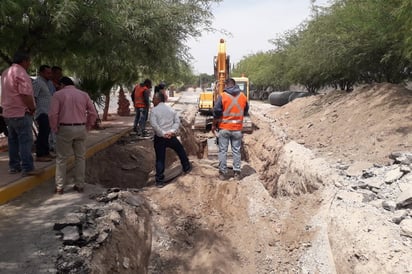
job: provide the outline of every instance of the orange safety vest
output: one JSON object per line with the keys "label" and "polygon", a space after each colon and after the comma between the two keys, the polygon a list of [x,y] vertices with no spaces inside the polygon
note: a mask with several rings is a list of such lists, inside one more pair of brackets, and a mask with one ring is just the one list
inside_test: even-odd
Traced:
{"label": "orange safety vest", "polygon": [[143,108],[147,107],[145,103],[144,96],[144,92],[149,89],[145,86],[141,86],[140,84],[138,85],[136,85],[134,93],[134,104],[135,108]]}
{"label": "orange safety vest", "polygon": [[222,119],[219,125],[220,130],[221,129],[237,131],[238,130],[242,130],[243,126],[244,109],[245,109],[247,102],[247,98],[241,91],[237,96],[233,96],[230,94],[225,92],[222,94],[222,98],[223,114]]}

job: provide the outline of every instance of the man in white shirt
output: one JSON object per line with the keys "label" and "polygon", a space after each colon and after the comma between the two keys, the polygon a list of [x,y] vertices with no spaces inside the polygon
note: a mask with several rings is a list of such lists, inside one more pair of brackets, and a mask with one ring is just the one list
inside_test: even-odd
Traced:
{"label": "man in white shirt", "polygon": [[156,157],[156,173],[155,178],[157,187],[164,187],[164,174],[165,166],[166,148],[168,147],[174,150],[177,154],[180,160],[182,167],[184,173],[188,173],[191,171],[192,167],[187,156],[185,149],[176,136],[176,132],[178,131],[180,124],[180,119],[177,113],[174,109],[164,103],[165,99],[163,93],[159,92],[154,94],[153,101],[154,106],[150,118],[150,123],[155,133],[154,140],[154,146]]}

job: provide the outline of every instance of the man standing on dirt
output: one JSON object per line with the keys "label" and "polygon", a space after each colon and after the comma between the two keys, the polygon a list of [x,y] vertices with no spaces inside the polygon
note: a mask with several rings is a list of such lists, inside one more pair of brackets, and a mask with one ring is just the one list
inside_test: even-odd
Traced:
{"label": "man standing on dirt", "polygon": [[247,98],[237,85],[234,79],[230,78],[225,81],[225,88],[223,93],[219,95],[213,111],[213,116],[214,116],[212,128],[213,133],[219,127],[218,139],[219,143],[219,152],[218,156],[219,160],[219,180],[227,180],[227,154],[229,143],[230,142],[232,148],[234,179],[238,181],[241,177],[241,148],[243,133],[242,135],[243,121],[243,117],[248,114],[249,104],[248,106]]}
{"label": "man standing on dirt", "polygon": [[147,133],[145,129],[147,119],[148,111],[150,104],[150,89],[152,88],[152,84],[151,80],[147,79],[142,83],[136,85],[131,95],[131,97],[135,107],[136,114],[134,122],[134,131],[140,136],[147,137]]}
{"label": "man standing on dirt", "polygon": [[57,152],[55,182],[56,184],[55,193],[59,194],[63,194],[67,176],[67,160],[73,153],[75,158],[74,163],[74,191],[83,192],[85,180],[85,164],[86,142],[87,131],[91,129],[95,123],[97,115],[96,110],[89,96],[86,92],[80,90],[75,87],[73,81],[67,77],[62,77],[60,83],[62,88],[53,95],[49,113],[50,126],[52,131],[56,134],[56,154]]}
{"label": "man standing on dirt", "polygon": [[177,138],[176,135],[180,125],[180,119],[177,112],[171,107],[165,104],[165,99],[164,94],[160,92],[156,92],[153,97],[153,102],[154,106],[150,118],[150,123],[152,126],[155,133],[154,140],[154,146],[156,158],[156,162],[155,166],[156,170],[155,179],[155,183],[157,187],[164,187],[164,174],[165,166],[166,148],[168,147],[173,149],[177,154],[180,160],[182,167],[184,173],[188,173],[191,171],[192,167],[185,150],[183,146]]}

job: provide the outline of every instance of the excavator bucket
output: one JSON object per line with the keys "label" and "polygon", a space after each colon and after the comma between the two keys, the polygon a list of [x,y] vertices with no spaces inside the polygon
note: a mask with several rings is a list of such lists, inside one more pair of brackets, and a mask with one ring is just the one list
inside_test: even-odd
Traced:
{"label": "excavator bucket", "polygon": [[213,120],[213,116],[209,115],[203,115],[202,113],[198,112],[197,114],[196,112],[194,123],[192,128],[195,130],[206,131],[210,130]]}

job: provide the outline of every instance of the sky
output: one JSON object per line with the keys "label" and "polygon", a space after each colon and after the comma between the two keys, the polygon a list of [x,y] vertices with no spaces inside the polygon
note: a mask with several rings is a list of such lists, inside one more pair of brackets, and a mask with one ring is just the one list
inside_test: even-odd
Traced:
{"label": "sky", "polygon": [[[277,37],[289,30],[293,29],[310,17],[310,0],[224,0],[223,2],[213,5],[213,10],[214,18],[212,27],[219,30],[223,29],[232,35],[225,35],[219,32],[213,33],[204,32],[200,38],[192,39],[188,41],[187,45],[191,48],[190,53],[193,58],[191,65],[194,69],[195,74],[205,73],[208,74],[213,74],[213,57],[217,54],[218,44],[221,37],[226,40],[226,53],[230,56],[231,64],[237,63],[245,56],[272,49],[273,47],[269,40]],[[328,4],[328,0],[317,0],[315,4],[323,6]]]}

